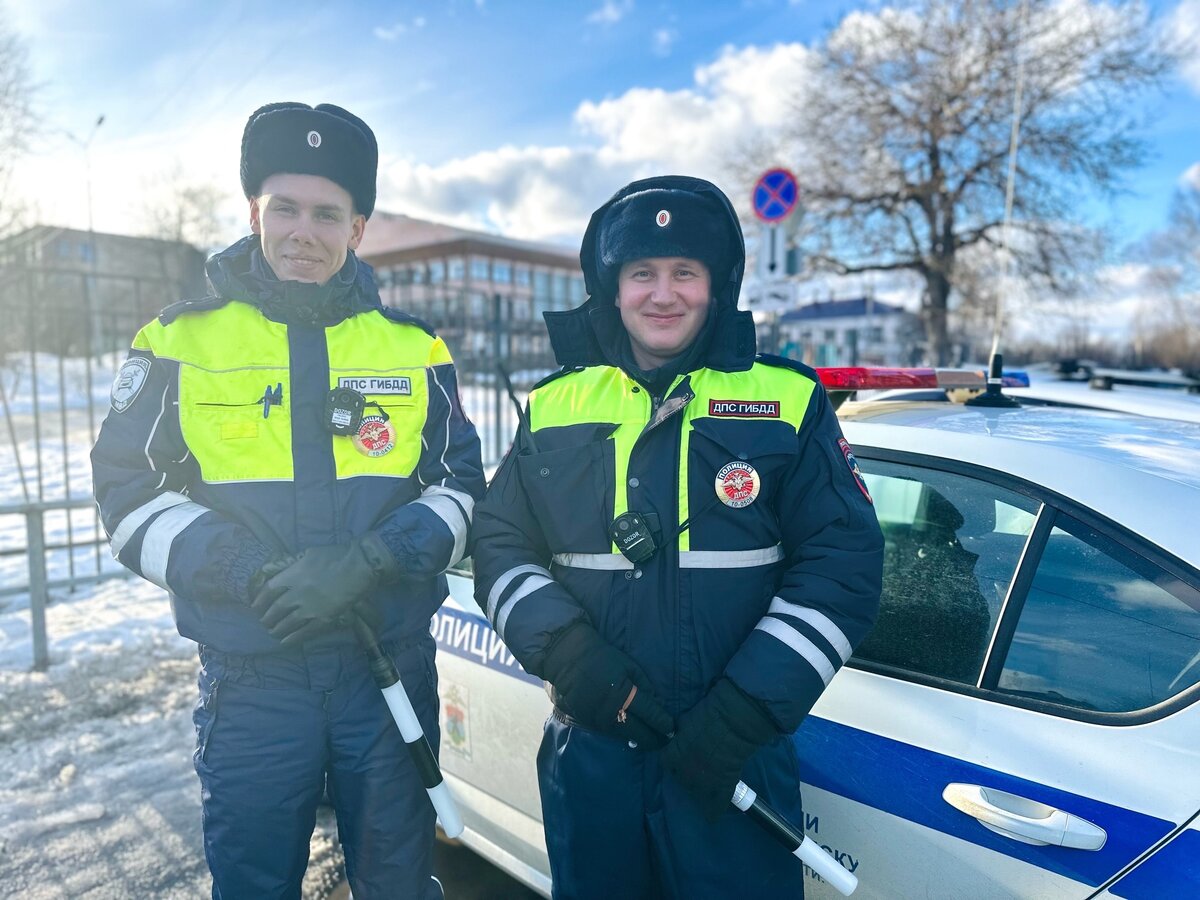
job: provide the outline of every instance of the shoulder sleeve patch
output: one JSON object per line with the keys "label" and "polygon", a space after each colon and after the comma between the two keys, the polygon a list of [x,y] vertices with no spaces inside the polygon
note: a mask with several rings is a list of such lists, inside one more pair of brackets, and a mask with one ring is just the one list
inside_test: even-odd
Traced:
{"label": "shoulder sleeve patch", "polygon": [[860,490],[866,499],[873,505],[873,499],[870,495],[860,468],[854,456],[850,446],[844,437],[838,438],[838,445],[847,464]]}
{"label": "shoulder sleeve patch", "polygon": [[127,359],[118,372],[111,389],[110,402],[113,409],[118,413],[124,412],[136,399],[148,379],[151,363],[150,358],[139,356],[132,356]]}

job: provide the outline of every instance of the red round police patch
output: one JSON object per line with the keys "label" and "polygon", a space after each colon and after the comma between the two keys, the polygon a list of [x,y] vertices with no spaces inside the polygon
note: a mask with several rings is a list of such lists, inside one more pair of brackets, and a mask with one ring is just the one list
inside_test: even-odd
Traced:
{"label": "red round police patch", "polygon": [[761,479],[754,467],[743,461],[734,461],[721,468],[717,474],[715,488],[719,499],[727,506],[734,508],[743,508],[754,502],[760,491]]}
{"label": "red round police patch", "polygon": [[365,416],[361,421],[358,431],[353,437],[353,443],[360,452],[369,457],[380,457],[391,451],[395,445],[395,436],[392,426],[381,416]]}

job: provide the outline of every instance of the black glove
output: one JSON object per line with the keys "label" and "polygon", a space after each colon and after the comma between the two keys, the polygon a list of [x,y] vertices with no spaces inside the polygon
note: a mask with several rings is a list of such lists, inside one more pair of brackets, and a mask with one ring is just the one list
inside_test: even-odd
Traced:
{"label": "black glove", "polygon": [[652,749],[663,747],[674,728],[673,719],[648,688],[648,679],[633,659],[604,640],[589,623],[581,622],[567,628],[546,653],[543,668],[546,679],[553,686],[558,702],[567,713],[587,728]]}
{"label": "black glove", "polygon": [[699,703],[681,716],[675,735],[662,754],[663,763],[699,804],[705,819],[715,823],[729,807],[744,764],[756,750],[779,734],[778,730],[757,702],[745,694],[727,678],[721,678]]}
{"label": "black glove", "polygon": [[272,635],[285,644],[300,643],[317,634],[380,584],[400,576],[399,565],[379,536],[372,531],[348,544],[313,547],[296,556],[267,561],[256,578],[265,576],[265,582],[252,603],[252,608]]}

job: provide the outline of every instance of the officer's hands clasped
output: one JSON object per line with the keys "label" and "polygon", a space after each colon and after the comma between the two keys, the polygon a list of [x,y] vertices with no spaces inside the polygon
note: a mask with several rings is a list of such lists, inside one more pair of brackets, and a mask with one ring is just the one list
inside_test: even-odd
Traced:
{"label": "officer's hands clasped", "polygon": [[646,749],[657,749],[664,746],[673,727],[672,717],[648,688],[649,681],[633,659],[603,639],[589,623],[579,623],[568,628],[554,644],[546,656],[544,666],[546,678],[554,687],[558,700],[565,710],[587,728],[632,742]]}
{"label": "officer's hands clasped", "polygon": [[398,563],[377,533],[369,532],[349,544],[310,547],[298,555],[270,561],[260,570],[257,580],[262,585],[250,605],[272,635],[286,645],[298,644],[319,634],[382,583],[392,580],[400,574]]}
{"label": "officer's hands clasped", "polygon": [[714,822],[729,808],[744,765],[757,749],[778,735],[778,729],[762,709],[727,678],[721,678],[699,703],[681,716],[674,737],[662,752],[663,764],[696,800],[707,821]]}

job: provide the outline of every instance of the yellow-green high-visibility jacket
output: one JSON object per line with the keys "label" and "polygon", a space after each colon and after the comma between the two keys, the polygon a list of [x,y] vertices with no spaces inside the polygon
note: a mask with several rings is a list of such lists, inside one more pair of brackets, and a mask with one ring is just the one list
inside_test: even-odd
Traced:
{"label": "yellow-green high-visibility jacket", "polygon": [[[364,265],[345,316],[322,324],[291,324],[271,318],[228,285],[226,296],[176,305],[140,330],[113,387],[113,402],[92,454],[96,498],[116,558],[136,573],[169,590],[180,634],[231,654],[269,652],[280,648],[248,607],[250,578],[266,560],[319,545],[343,543],[370,530],[378,531],[408,575],[401,583],[380,588],[370,599],[381,640],[416,640],[447,593],[443,571],[463,556],[474,503],[483,493],[479,440],[459,404],[455,370],[445,344],[413,318],[382,308]],[[356,435],[334,435],[327,427],[327,395],[338,386],[359,390],[369,403]],[[353,643],[352,631],[336,627],[316,642]]]}
{"label": "yellow-green high-visibility jacket", "polygon": [[[811,369],[779,358],[759,356],[730,371],[705,366],[677,377],[660,402],[620,367],[596,364],[567,370],[541,382],[528,397],[528,421],[477,509],[472,541],[477,601],[525,669],[540,674],[545,652],[565,629],[585,617],[610,642],[634,658],[649,678],[649,686],[674,715],[694,705],[723,674],[761,703],[783,732],[793,730],[875,621],[881,584],[882,540],[873,507],[827,397]],[[618,551],[608,526],[626,511],[642,513],[660,546],[646,562],[633,563]]]}

